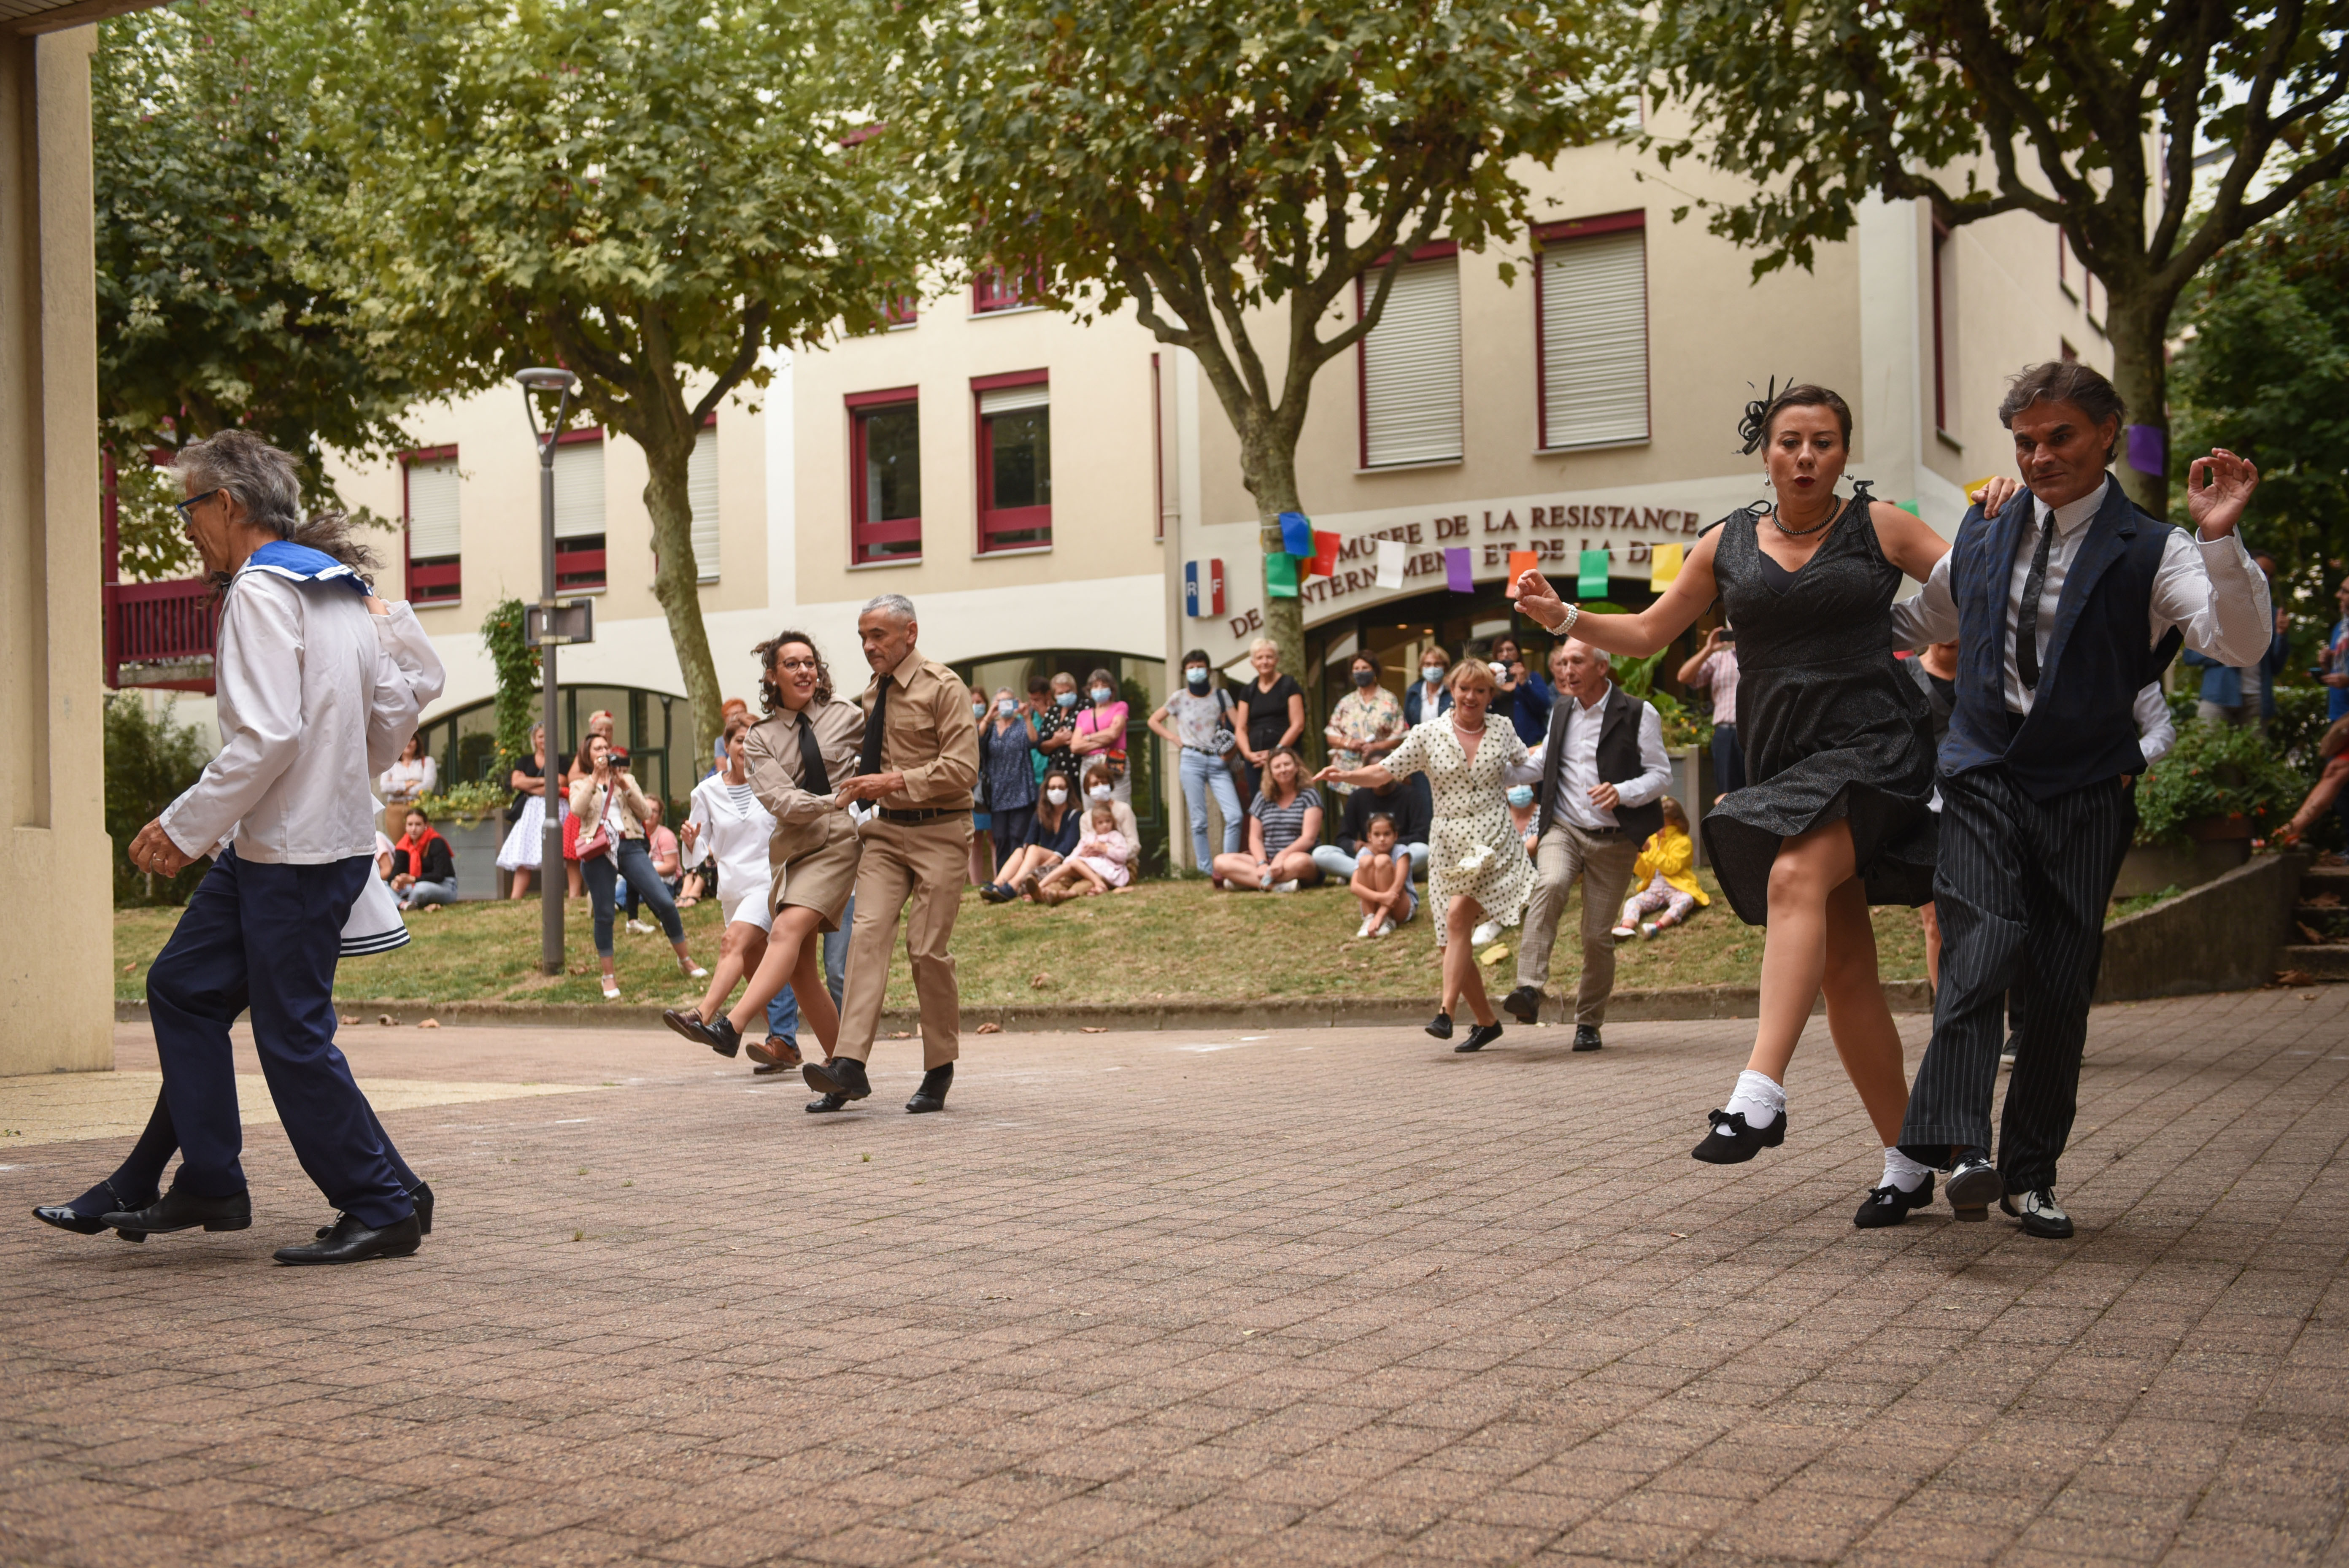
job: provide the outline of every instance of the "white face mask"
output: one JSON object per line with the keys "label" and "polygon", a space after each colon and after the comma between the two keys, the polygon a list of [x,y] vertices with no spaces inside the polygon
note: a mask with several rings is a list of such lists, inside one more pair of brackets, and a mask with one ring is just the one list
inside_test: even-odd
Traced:
{"label": "white face mask", "polygon": [[1438,665],[1427,665],[1422,666],[1420,672],[1424,684],[1433,685],[1440,682],[1444,674],[1444,666]]}
{"label": "white face mask", "polygon": [[1057,807],[1065,804],[1069,793],[1064,788],[1050,788],[1045,792],[1048,801]]}
{"label": "white face mask", "polygon": [[1097,800],[1105,800],[1112,798],[1113,790],[1109,785],[1092,786],[1087,791],[1089,798]]}

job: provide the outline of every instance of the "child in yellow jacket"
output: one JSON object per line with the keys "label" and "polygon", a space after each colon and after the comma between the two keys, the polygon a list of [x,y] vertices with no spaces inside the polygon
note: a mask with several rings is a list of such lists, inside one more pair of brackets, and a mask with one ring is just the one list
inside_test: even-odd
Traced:
{"label": "child in yellow jacket", "polygon": [[[1660,799],[1665,825],[1646,842],[1634,864],[1631,883],[1638,890],[1626,902],[1612,934],[1619,941],[1637,935],[1651,938],[1663,928],[1684,923],[1696,908],[1710,903],[1692,870],[1693,849],[1687,818],[1678,802],[1667,795]],[[1642,914],[1655,914],[1653,922],[1641,923]]]}

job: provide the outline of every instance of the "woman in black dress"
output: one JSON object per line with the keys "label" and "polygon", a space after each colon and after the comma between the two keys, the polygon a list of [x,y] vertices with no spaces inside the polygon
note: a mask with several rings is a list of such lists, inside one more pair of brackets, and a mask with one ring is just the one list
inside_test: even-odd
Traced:
{"label": "woman in black dress", "polygon": [[1824,989],[1832,1039],[1885,1147],[1885,1177],[1857,1216],[1863,1227],[1897,1222],[1930,1199],[1930,1173],[1895,1150],[1909,1093],[1899,1039],[1881,989],[1868,905],[1920,904],[1932,897],[1934,754],[1923,698],[1895,661],[1889,607],[1904,573],[1921,582],[1949,545],[1918,517],[1868,496],[1863,481],[1847,499],[1835,492],[1847,458],[1852,418],[1844,399],[1825,388],[1796,385],[1748,408],[1746,451],[1762,446],[1775,502],[1737,511],[1705,532],[1662,597],[1641,614],[1580,617],[1535,573],[1520,587],[1520,607],[1546,624],[1609,653],[1644,656],[1668,645],[1719,596],[1739,633],[1739,719],[1749,787],[1720,798],[1702,823],[1707,852],[1734,911],[1748,924],[1766,924],[1756,1040],[1746,1069],[1692,1156],[1713,1163],[1738,1163],[1784,1141],[1786,1119],[1783,1078],[1815,1000]]}

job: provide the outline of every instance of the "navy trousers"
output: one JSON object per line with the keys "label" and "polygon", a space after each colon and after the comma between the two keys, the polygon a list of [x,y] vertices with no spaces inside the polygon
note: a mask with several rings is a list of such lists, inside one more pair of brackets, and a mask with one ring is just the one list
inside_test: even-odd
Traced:
{"label": "navy trousers", "polygon": [[1899,1145],[1920,1161],[1940,1165],[1944,1145],[1991,1147],[1991,1114],[2009,1015],[2009,994],[2020,1027],[1995,1158],[2011,1192],[2052,1187],[2073,1124],[2088,1012],[2099,972],[2104,914],[2137,820],[2133,799],[2116,778],[2042,801],[2032,799],[1998,766],[1940,779],[1943,800],[1934,892],[1944,945],[1932,1036],[1911,1092]]}
{"label": "navy trousers", "polygon": [[378,1230],[414,1212],[404,1171],[334,1040],[336,1022],[331,999],[342,925],[373,861],[366,854],[322,866],[245,862],[225,850],[195,891],[171,939],[148,972],[149,1002],[171,1118],[183,1157],[174,1183],[200,1195],[224,1196],[246,1190],[230,1026],[249,1008],[264,1077],[300,1164],[334,1206]]}

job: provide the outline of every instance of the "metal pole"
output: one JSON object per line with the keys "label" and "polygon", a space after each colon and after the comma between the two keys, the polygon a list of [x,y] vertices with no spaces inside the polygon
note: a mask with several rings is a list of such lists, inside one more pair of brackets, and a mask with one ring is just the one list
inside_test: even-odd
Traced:
{"label": "metal pole", "polygon": [[559,802],[567,765],[559,746],[557,647],[555,637],[556,565],[553,460],[562,421],[558,419],[540,438],[540,503],[542,540],[541,659],[543,713],[547,749],[544,783],[546,791],[542,850],[543,974],[559,977],[564,971],[564,899],[567,892],[567,872],[563,857]]}

